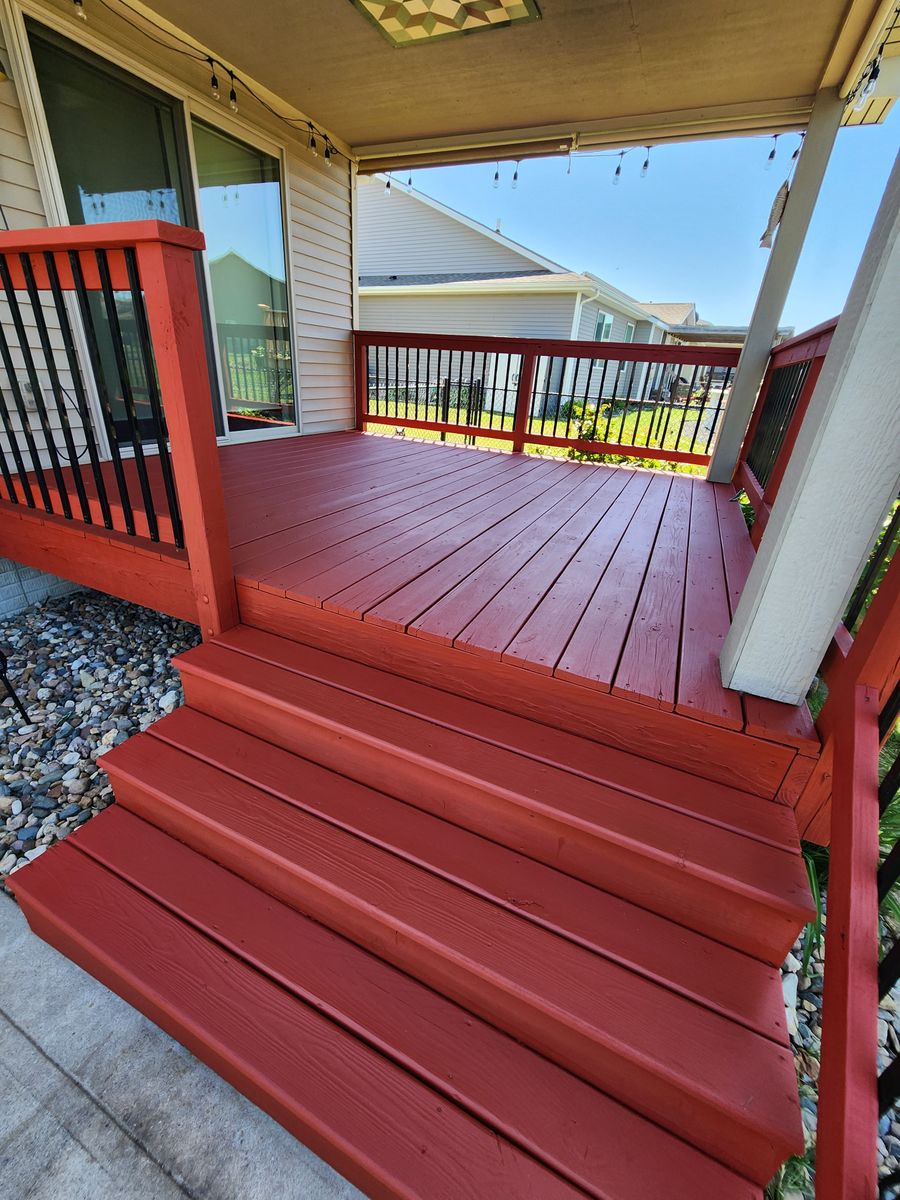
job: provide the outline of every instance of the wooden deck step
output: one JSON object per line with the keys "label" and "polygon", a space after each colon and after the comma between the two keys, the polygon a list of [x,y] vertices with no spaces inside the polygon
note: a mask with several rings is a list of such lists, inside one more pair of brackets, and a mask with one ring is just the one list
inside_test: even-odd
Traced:
{"label": "wooden deck step", "polygon": [[276,900],[121,808],[113,807],[11,880],[33,929],[166,1029],[373,1197],[482,1198],[549,1200],[588,1196],[603,1200],[642,1200],[650,1194],[685,1200],[704,1194],[722,1200],[761,1200],[760,1188],[403,973]]}
{"label": "wooden deck step", "polygon": [[[483,895],[478,888],[440,873],[445,854],[437,849],[435,871],[315,814],[316,797],[343,791],[348,782],[298,758],[279,764],[300,802],[287,801],[153,735],[143,733],[105,757],[119,803],[274,896],[395,965],[700,1148],[763,1183],[797,1139],[798,1115],[791,1091],[795,1073],[781,1018],[772,1013],[781,988],[775,976],[756,982],[766,999],[749,1001],[774,1017],[766,1037],[624,966],[600,949],[598,953]],[[375,825],[384,817],[383,841],[400,840],[406,805],[385,814],[390,799],[351,783],[343,810],[373,806]],[[238,748],[252,777],[267,768],[270,746],[243,742]],[[438,848],[461,831],[434,818],[428,834]],[[539,906],[544,893],[554,906],[553,880],[539,880],[524,901]],[[482,843],[489,853],[498,849],[469,834],[467,845],[455,850],[479,860]],[[219,725],[220,745],[234,745],[235,730]],[[555,905],[567,920],[565,894]]]}
{"label": "wooden deck step", "polygon": [[[643,762],[634,788],[574,772],[345,687],[319,674],[305,674],[295,657],[288,668],[271,660],[292,645],[273,638],[266,658],[237,651],[227,644],[208,643],[177,659],[190,706],[571,875],[777,966],[812,912],[806,877],[789,813],[764,800],[748,806],[749,829],[740,827],[740,797],[721,805],[724,818],[708,820],[725,788],[696,781],[697,809],[693,808],[691,778],[664,770]],[[612,755],[610,771],[626,772],[625,761]],[[433,705],[454,702],[443,693],[434,691]],[[513,736],[527,736],[528,721],[519,722]],[[549,731],[536,725],[536,738]]]}

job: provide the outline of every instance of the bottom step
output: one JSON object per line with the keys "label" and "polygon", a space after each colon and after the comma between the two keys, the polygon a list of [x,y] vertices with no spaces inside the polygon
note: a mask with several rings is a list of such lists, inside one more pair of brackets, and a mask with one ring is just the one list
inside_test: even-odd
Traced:
{"label": "bottom step", "polygon": [[115,806],[9,881],[34,930],[170,1033],[372,1197],[420,1197],[432,1200],[595,1197],[599,1200],[643,1200],[650,1195],[685,1200],[705,1195],[721,1200],[761,1200],[759,1188],[423,985],[286,906],[145,822]]}

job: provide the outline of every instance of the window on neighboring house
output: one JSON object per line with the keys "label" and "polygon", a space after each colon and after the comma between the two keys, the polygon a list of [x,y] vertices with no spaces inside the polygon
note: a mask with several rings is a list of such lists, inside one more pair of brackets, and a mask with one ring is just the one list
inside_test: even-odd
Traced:
{"label": "window on neighboring house", "polygon": [[600,312],[597,318],[594,341],[606,341],[611,339],[612,328],[613,324],[613,315]]}
{"label": "window on neighboring house", "polygon": [[636,327],[635,323],[631,322],[627,322],[625,328],[624,342],[633,342],[635,337]]}

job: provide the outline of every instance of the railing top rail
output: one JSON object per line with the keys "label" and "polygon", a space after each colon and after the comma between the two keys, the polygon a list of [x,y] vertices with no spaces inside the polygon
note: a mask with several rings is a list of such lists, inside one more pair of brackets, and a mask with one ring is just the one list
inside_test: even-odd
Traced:
{"label": "railing top rail", "polygon": [[807,357],[813,357],[820,341],[829,341],[838,323],[839,318],[837,316],[778,344],[773,348],[771,356],[775,365],[779,365],[778,359],[789,357],[794,361],[801,360],[804,356],[794,353],[802,348],[811,350]]}
{"label": "railing top rail", "polygon": [[500,336],[411,333],[390,331],[356,330],[353,335],[358,345],[370,345],[494,353],[530,353],[549,357],[626,360],[630,362],[648,362],[729,367],[737,366],[739,348],[689,345],[666,345],[652,343],[521,338]]}
{"label": "railing top rail", "polygon": [[185,247],[191,250],[204,250],[205,238],[200,231],[168,222],[153,220],[142,221],[101,223],[81,226],[44,227],[0,232],[0,252],[9,254],[54,251],[105,249],[110,250],[136,246],[142,243],[153,242]]}

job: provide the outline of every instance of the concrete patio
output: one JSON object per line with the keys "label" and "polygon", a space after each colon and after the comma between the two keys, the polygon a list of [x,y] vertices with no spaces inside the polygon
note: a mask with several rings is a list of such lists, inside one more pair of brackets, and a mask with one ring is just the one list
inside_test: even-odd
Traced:
{"label": "concrete patio", "polygon": [[208,1200],[346,1200],[361,1194],[231,1087],[123,1001],[30,933],[15,901],[0,892],[0,1158],[3,1194],[21,1200],[169,1200],[182,1196]]}

